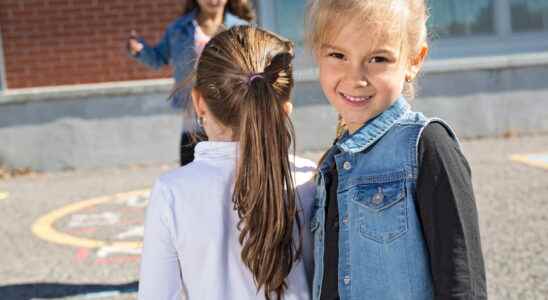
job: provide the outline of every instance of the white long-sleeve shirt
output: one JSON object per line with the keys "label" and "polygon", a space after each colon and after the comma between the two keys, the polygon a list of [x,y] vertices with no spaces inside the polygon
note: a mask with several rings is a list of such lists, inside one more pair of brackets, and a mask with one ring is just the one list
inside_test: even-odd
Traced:
{"label": "white long-sleeve shirt", "polygon": [[[144,240],[140,274],[139,300],[170,300],[174,299],[203,300],[232,300],[265,299],[263,290],[258,291],[254,283],[252,274],[241,260],[241,246],[238,240],[239,232],[236,227],[239,219],[232,200],[238,144],[234,142],[199,142],[195,149],[195,159],[192,163],[163,175],[154,183],[146,213]],[[301,222],[301,231],[303,235],[303,259],[295,263],[291,272],[286,280],[288,286],[284,300],[310,299],[310,284],[312,273],[312,241],[308,228],[315,187],[312,180],[316,165],[312,162],[295,156],[294,163],[294,177],[298,198],[302,207]]]}

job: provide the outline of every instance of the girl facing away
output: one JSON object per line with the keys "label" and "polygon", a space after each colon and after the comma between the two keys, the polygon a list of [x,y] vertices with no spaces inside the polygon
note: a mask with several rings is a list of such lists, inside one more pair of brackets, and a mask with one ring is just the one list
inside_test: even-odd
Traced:
{"label": "girl facing away", "polygon": [[[215,33],[223,29],[245,24],[252,21],[254,17],[252,6],[248,0],[184,0],[183,15],[174,21],[168,26],[162,39],[156,45],[151,46],[134,31],[130,35],[127,46],[130,53],[136,60],[153,69],[158,69],[166,65],[171,65],[173,69],[173,74],[176,84],[180,83],[191,74],[197,60],[205,45]],[[189,89],[183,89],[174,96],[171,103],[173,108],[186,113],[184,120],[182,133],[180,141],[180,164],[184,165],[192,161],[195,143],[191,137],[195,129],[190,112],[187,108],[191,107],[189,100]],[[197,139],[203,139],[203,136],[196,135]]]}
{"label": "girl facing away", "polygon": [[313,299],[380,299],[384,300],[447,299],[487,299],[484,263],[481,247],[477,212],[472,185],[470,168],[460,149],[458,140],[450,127],[441,119],[432,119],[411,110],[407,100],[413,99],[413,86],[428,52],[426,21],[428,15],[424,0],[313,0],[310,7],[309,20],[309,40],[319,66],[320,84],[330,103],[340,115],[345,130],[324,156],[318,168],[317,191],[311,226],[314,237],[314,262]]}
{"label": "girl facing away", "polygon": [[313,162],[289,155],[294,133],[289,116],[291,110],[290,95],[293,84],[292,69],[293,47],[289,41],[264,30],[249,26],[237,26],[218,34],[208,42],[198,62],[192,96],[196,114],[209,139],[196,144],[195,161],[162,176],[155,182],[146,213],[144,240],[139,287],[139,300],[179,299],[183,295],[189,300],[214,299],[309,299],[312,262],[312,241],[307,229],[314,192],[313,176],[316,170]]}

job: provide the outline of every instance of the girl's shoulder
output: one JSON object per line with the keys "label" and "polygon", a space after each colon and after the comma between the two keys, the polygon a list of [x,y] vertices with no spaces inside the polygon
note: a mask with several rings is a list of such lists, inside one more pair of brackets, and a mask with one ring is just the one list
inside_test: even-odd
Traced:
{"label": "girl's shoulder", "polygon": [[290,157],[290,160],[294,174],[295,186],[298,186],[306,183],[312,180],[316,172],[317,168],[316,163],[308,159],[301,157],[295,155]]}
{"label": "girl's shoulder", "polygon": [[313,161],[309,159],[295,155],[291,155],[293,156],[290,156],[290,159],[296,167],[311,168],[309,167],[315,168],[317,167],[316,163]]}
{"label": "girl's shoulder", "polygon": [[311,205],[312,205],[315,193],[315,184],[314,180],[317,169],[317,165],[312,161],[308,159],[296,156],[294,156],[289,158],[294,172],[294,183],[297,194],[300,200],[300,203],[304,209],[305,213],[308,213]]}
{"label": "girl's shoulder", "polygon": [[312,208],[314,201],[316,187],[314,180],[317,168],[317,164],[308,159],[296,156],[290,158],[294,172],[295,190],[298,201],[298,205],[302,213],[301,217],[306,223],[310,218]]}
{"label": "girl's shoulder", "polygon": [[173,185],[178,186],[181,182],[185,182],[185,184],[202,182],[212,178],[221,173],[227,173],[227,170],[234,164],[228,164],[225,162],[219,162],[218,164],[206,162],[198,160],[195,160],[185,165],[177,167],[160,175],[159,179],[160,179],[168,185],[172,186]]}
{"label": "girl's shoulder", "polygon": [[167,30],[168,32],[181,31],[182,28],[187,28],[192,27],[194,26],[193,21],[195,20],[196,16],[196,12],[192,11],[188,13],[179,17],[174,20],[167,26]]}

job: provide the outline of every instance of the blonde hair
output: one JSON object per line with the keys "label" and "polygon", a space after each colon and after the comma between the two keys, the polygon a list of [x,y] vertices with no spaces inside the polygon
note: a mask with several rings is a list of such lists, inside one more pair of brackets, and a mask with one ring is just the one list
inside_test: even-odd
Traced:
{"label": "blonde hair", "polygon": [[[387,33],[391,36],[396,35],[401,38],[403,54],[409,64],[418,53],[422,44],[427,42],[427,29],[426,24],[428,17],[428,12],[425,0],[311,0],[309,4],[309,13],[307,19],[307,32],[306,41],[311,50],[318,50],[321,45],[332,38],[343,27],[351,22],[361,22],[365,28],[374,28],[373,36],[377,37]],[[414,82],[405,82],[403,93],[410,101],[415,95],[415,87]]]}

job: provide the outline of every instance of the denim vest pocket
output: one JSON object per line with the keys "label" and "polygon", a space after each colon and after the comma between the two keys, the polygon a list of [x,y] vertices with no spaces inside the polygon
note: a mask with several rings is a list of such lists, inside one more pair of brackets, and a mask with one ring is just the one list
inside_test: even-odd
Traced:
{"label": "denim vest pocket", "polygon": [[[398,179],[393,181],[385,182],[374,180],[369,183],[363,183],[356,186],[352,201],[358,212],[359,231],[362,236],[380,243],[389,243],[404,235],[408,229],[406,197],[406,190],[405,179]],[[381,176],[384,178],[391,176]]]}

